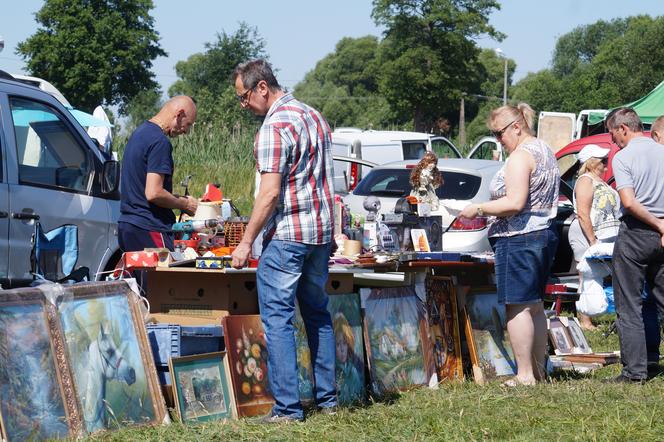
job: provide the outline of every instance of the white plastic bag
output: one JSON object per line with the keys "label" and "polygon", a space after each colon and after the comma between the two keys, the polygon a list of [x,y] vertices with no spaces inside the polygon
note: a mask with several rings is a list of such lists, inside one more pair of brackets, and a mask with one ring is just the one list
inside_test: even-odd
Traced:
{"label": "white plastic bag", "polygon": [[594,316],[605,313],[608,307],[608,301],[602,285],[595,279],[589,278],[585,278],[582,284],[579,301],[576,302],[576,307],[577,311],[588,316]]}

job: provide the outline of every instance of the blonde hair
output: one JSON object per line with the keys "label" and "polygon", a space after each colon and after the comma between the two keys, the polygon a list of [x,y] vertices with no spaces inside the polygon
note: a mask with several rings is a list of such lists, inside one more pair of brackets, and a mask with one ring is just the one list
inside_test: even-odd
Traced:
{"label": "blonde hair", "polygon": [[499,121],[503,124],[510,124],[509,122],[522,122],[522,129],[530,135],[535,136],[533,126],[535,113],[531,106],[523,102],[516,106],[510,105],[505,105],[493,110],[490,114],[487,125],[491,130],[496,127],[496,123]]}
{"label": "blonde hair", "polygon": [[594,157],[591,157],[585,162],[581,165],[578,171],[577,176],[580,176],[588,172],[593,169],[602,162],[602,159]]}
{"label": "blonde hair", "polygon": [[343,313],[339,312],[333,317],[333,329],[335,336],[340,335],[343,337],[349,348],[349,353],[354,354],[355,338],[351,326],[346,318]]}

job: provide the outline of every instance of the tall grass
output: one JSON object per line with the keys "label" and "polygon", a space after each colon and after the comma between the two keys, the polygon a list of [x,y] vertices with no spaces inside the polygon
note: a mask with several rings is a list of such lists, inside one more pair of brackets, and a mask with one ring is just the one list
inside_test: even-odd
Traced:
{"label": "tall grass", "polygon": [[[253,197],[255,170],[253,154],[254,128],[248,127],[240,127],[230,128],[215,126],[195,125],[189,134],[172,139],[175,170],[173,180],[173,192],[182,194],[184,190],[180,184],[190,175],[189,191],[192,196],[201,197],[207,183],[218,184],[225,198],[231,198],[243,215],[249,215],[253,204]],[[114,144],[121,158],[128,137],[118,137]]]}

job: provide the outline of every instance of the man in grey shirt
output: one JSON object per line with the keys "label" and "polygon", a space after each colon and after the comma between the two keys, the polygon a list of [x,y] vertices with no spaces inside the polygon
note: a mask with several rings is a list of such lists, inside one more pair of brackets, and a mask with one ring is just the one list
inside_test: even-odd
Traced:
{"label": "man in grey shirt", "polygon": [[613,141],[622,149],[614,157],[612,163],[616,184],[625,211],[615,245],[613,257],[614,271],[613,280],[621,353],[622,373],[611,381],[618,382],[644,382],[648,377],[646,344],[642,314],[642,290],[646,281],[660,308],[664,308],[664,187],[661,182],[664,172],[664,149],[652,139],[644,136],[641,122],[634,109],[620,108],[611,112],[607,118],[606,124]]}

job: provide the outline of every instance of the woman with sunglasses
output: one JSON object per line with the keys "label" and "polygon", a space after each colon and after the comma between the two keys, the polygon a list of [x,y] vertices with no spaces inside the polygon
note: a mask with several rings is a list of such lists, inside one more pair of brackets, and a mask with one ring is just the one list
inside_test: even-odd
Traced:
{"label": "woman with sunglasses", "polygon": [[[580,165],[574,189],[573,201],[576,217],[570,227],[568,237],[576,263],[580,262],[587,249],[598,242],[611,242],[615,241],[620,223],[619,219],[621,214],[620,205],[620,199],[617,192],[608,185],[603,179],[607,166],[609,149],[593,144],[588,144],[577,155]],[[589,330],[595,329],[589,317],[583,314],[577,313],[582,328]]]}
{"label": "woman with sunglasses", "polygon": [[547,344],[547,328],[543,305],[543,295],[558,240],[553,224],[557,211],[560,174],[557,163],[552,151],[545,142],[535,137],[532,128],[534,112],[529,105],[521,102],[518,106],[506,105],[494,110],[490,115],[488,125],[495,137],[501,142],[509,156],[504,166],[494,177],[490,185],[491,202],[469,204],[459,215],[471,219],[477,216],[492,216],[488,234],[495,253],[495,272],[499,302],[505,305],[509,338],[517,364],[517,375],[503,384],[507,386],[532,385],[543,379]]}

